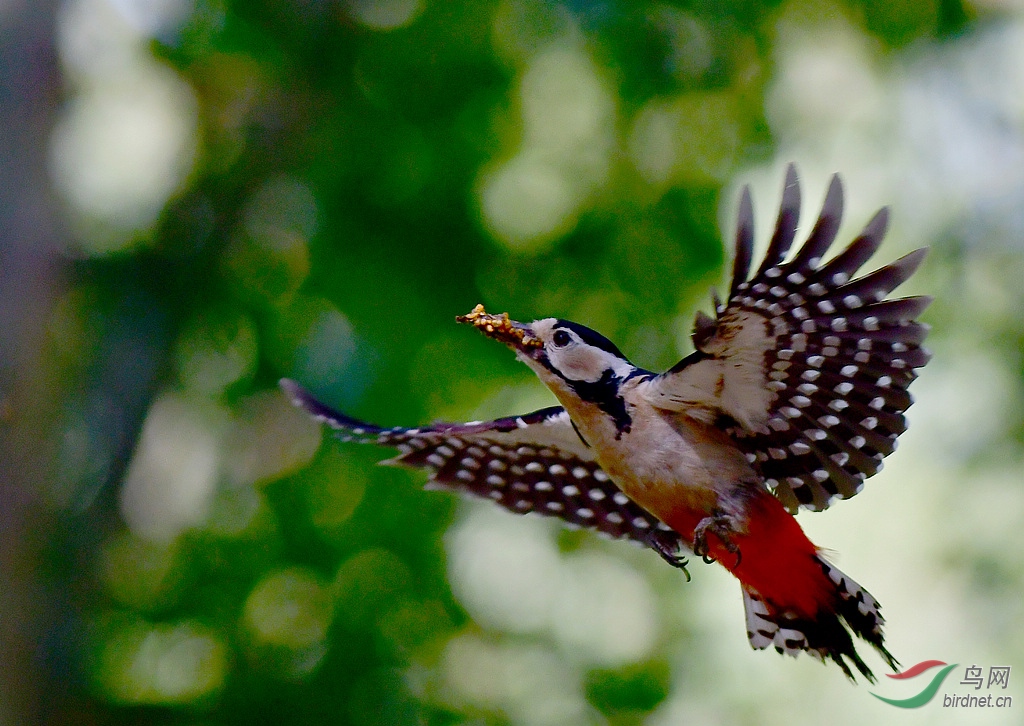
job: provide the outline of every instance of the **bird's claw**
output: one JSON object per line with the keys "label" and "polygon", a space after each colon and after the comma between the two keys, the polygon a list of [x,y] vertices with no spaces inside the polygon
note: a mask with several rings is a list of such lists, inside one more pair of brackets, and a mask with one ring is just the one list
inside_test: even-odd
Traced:
{"label": "bird's claw", "polygon": [[657,529],[652,531],[649,540],[649,545],[665,560],[672,566],[682,570],[688,583],[691,581],[691,576],[687,568],[689,561],[687,557],[682,554],[681,550],[685,545],[676,533]]}
{"label": "bird's claw", "polygon": [[742,559],[742,554],[739,548],[732,540],[730,535],[735,532],[728,517],[724,513],[716,512],[700,521],[694,529],[693,542],[693,554],[700,556],[707,565],[716,562],[715,558],[710,556],[707,536],[709,532],[717,537],[728,552],[736,555],[736,561],[732,569],[738,567]]}

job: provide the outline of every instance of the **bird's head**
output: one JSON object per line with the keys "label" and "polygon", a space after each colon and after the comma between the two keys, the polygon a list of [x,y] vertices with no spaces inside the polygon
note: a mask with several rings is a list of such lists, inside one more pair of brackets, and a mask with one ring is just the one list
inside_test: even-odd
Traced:
{"label": "bird's head", "polygon": [[624,379],[636,369],[613,343],[602,335],[580,324],[556,318],[539,319],[528,324],[510,320],[507,314],[493,315],[486,313],[482,305],[478,305],[471,313],[457,318],[459,322],[472,324],[489,337],[504,343],[517,352],[518,357],[533,369],[542,381],[558,393],[558,384],[578,388],[579,384],[595,384],[603,380]]}

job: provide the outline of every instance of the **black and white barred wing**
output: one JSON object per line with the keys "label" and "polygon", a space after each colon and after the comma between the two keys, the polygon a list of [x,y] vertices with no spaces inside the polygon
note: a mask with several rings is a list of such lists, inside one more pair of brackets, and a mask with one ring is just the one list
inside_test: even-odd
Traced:
{"label": "black and white barred wing", "polygon": [[433,485],[488,499],[515,513],[535,512],[618,538],[627,538],[657,549],[661,555],[684,546],[677,536],[619,490],[595,461],[593,453],[582,441],[562,407],[550,407],[525,415],[484,422],[440,423],[414,428],[383,428],[355,420],[321,403],[294,381],[284,379],[280,385],[292,402],[335,430],[343,440],[398,448],[400,455],[380,463],[404,465],[428,470]]}
{"label": "black and white barred wing", "polygon": [[801,201],[794,167],[789,167],[776,228],[761,266],[752,278],[748,278],[753,246],[753,216],[749,189],[744,190],[740,207],[733,275],[728,303],[718,306],[716,320],[699,314],[694,335],[696,352],[650,383],[651,399],[658,407],[720,421],[787,508],[824,509],[836,499],[849,498],[861,490],[864,480],[877,472],[906,426],[903,414],[913,401],[906,389],[930,356],[921,344],[928,328],[915,320],[931,301],[928,296],[886,300],[889,293],[914,273],[926,253],[922,248],[859,278],[855,274],[880,246],[887,227],[888,211],[882,208],[848,247],[823,264],[822,259],[835,239],[842,213],[843,197],[839,177],[833,177],[820,215],[806,242],[787,262],[783,262],[794,240]]}

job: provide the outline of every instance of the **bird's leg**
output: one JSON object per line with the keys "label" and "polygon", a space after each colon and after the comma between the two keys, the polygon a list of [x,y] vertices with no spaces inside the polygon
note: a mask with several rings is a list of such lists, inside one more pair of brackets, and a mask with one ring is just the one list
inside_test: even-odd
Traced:
{"label": "bird's leg", "polygon": [[729,552],[736,555],[736,560],[733,569],[739,566],[742,555],[737,545],[732,541],[731,536],[737,531],[731,518],[723,511],[717,509],[712,511],[711,515],[704,518],[694,527],[693,542],[693,552],[701,557],[708,564],[715,562],[715,558],[709,556],[709,549],[707,539],[707,533],[714,534],[721,542],[724,548]]}
{"label": "bird's leg", "polygon": [[655,528],[650,533],[648,540],[648,545],[672,566],[682,570],[688,583],[692,580],[687,568],[689,561],[683,553],[685,545],[676,532]]}

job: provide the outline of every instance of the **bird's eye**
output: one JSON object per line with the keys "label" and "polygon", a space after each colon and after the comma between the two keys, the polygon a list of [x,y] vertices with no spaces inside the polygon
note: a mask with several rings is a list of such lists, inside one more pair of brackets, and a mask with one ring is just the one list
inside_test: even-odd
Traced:
{"label": "bird's eye", "polygon": [[560,348],[568,345],[571,341],[571,337],[568,332],[561,330],[557,330],[552,337],[552,341],[555,346]]}

